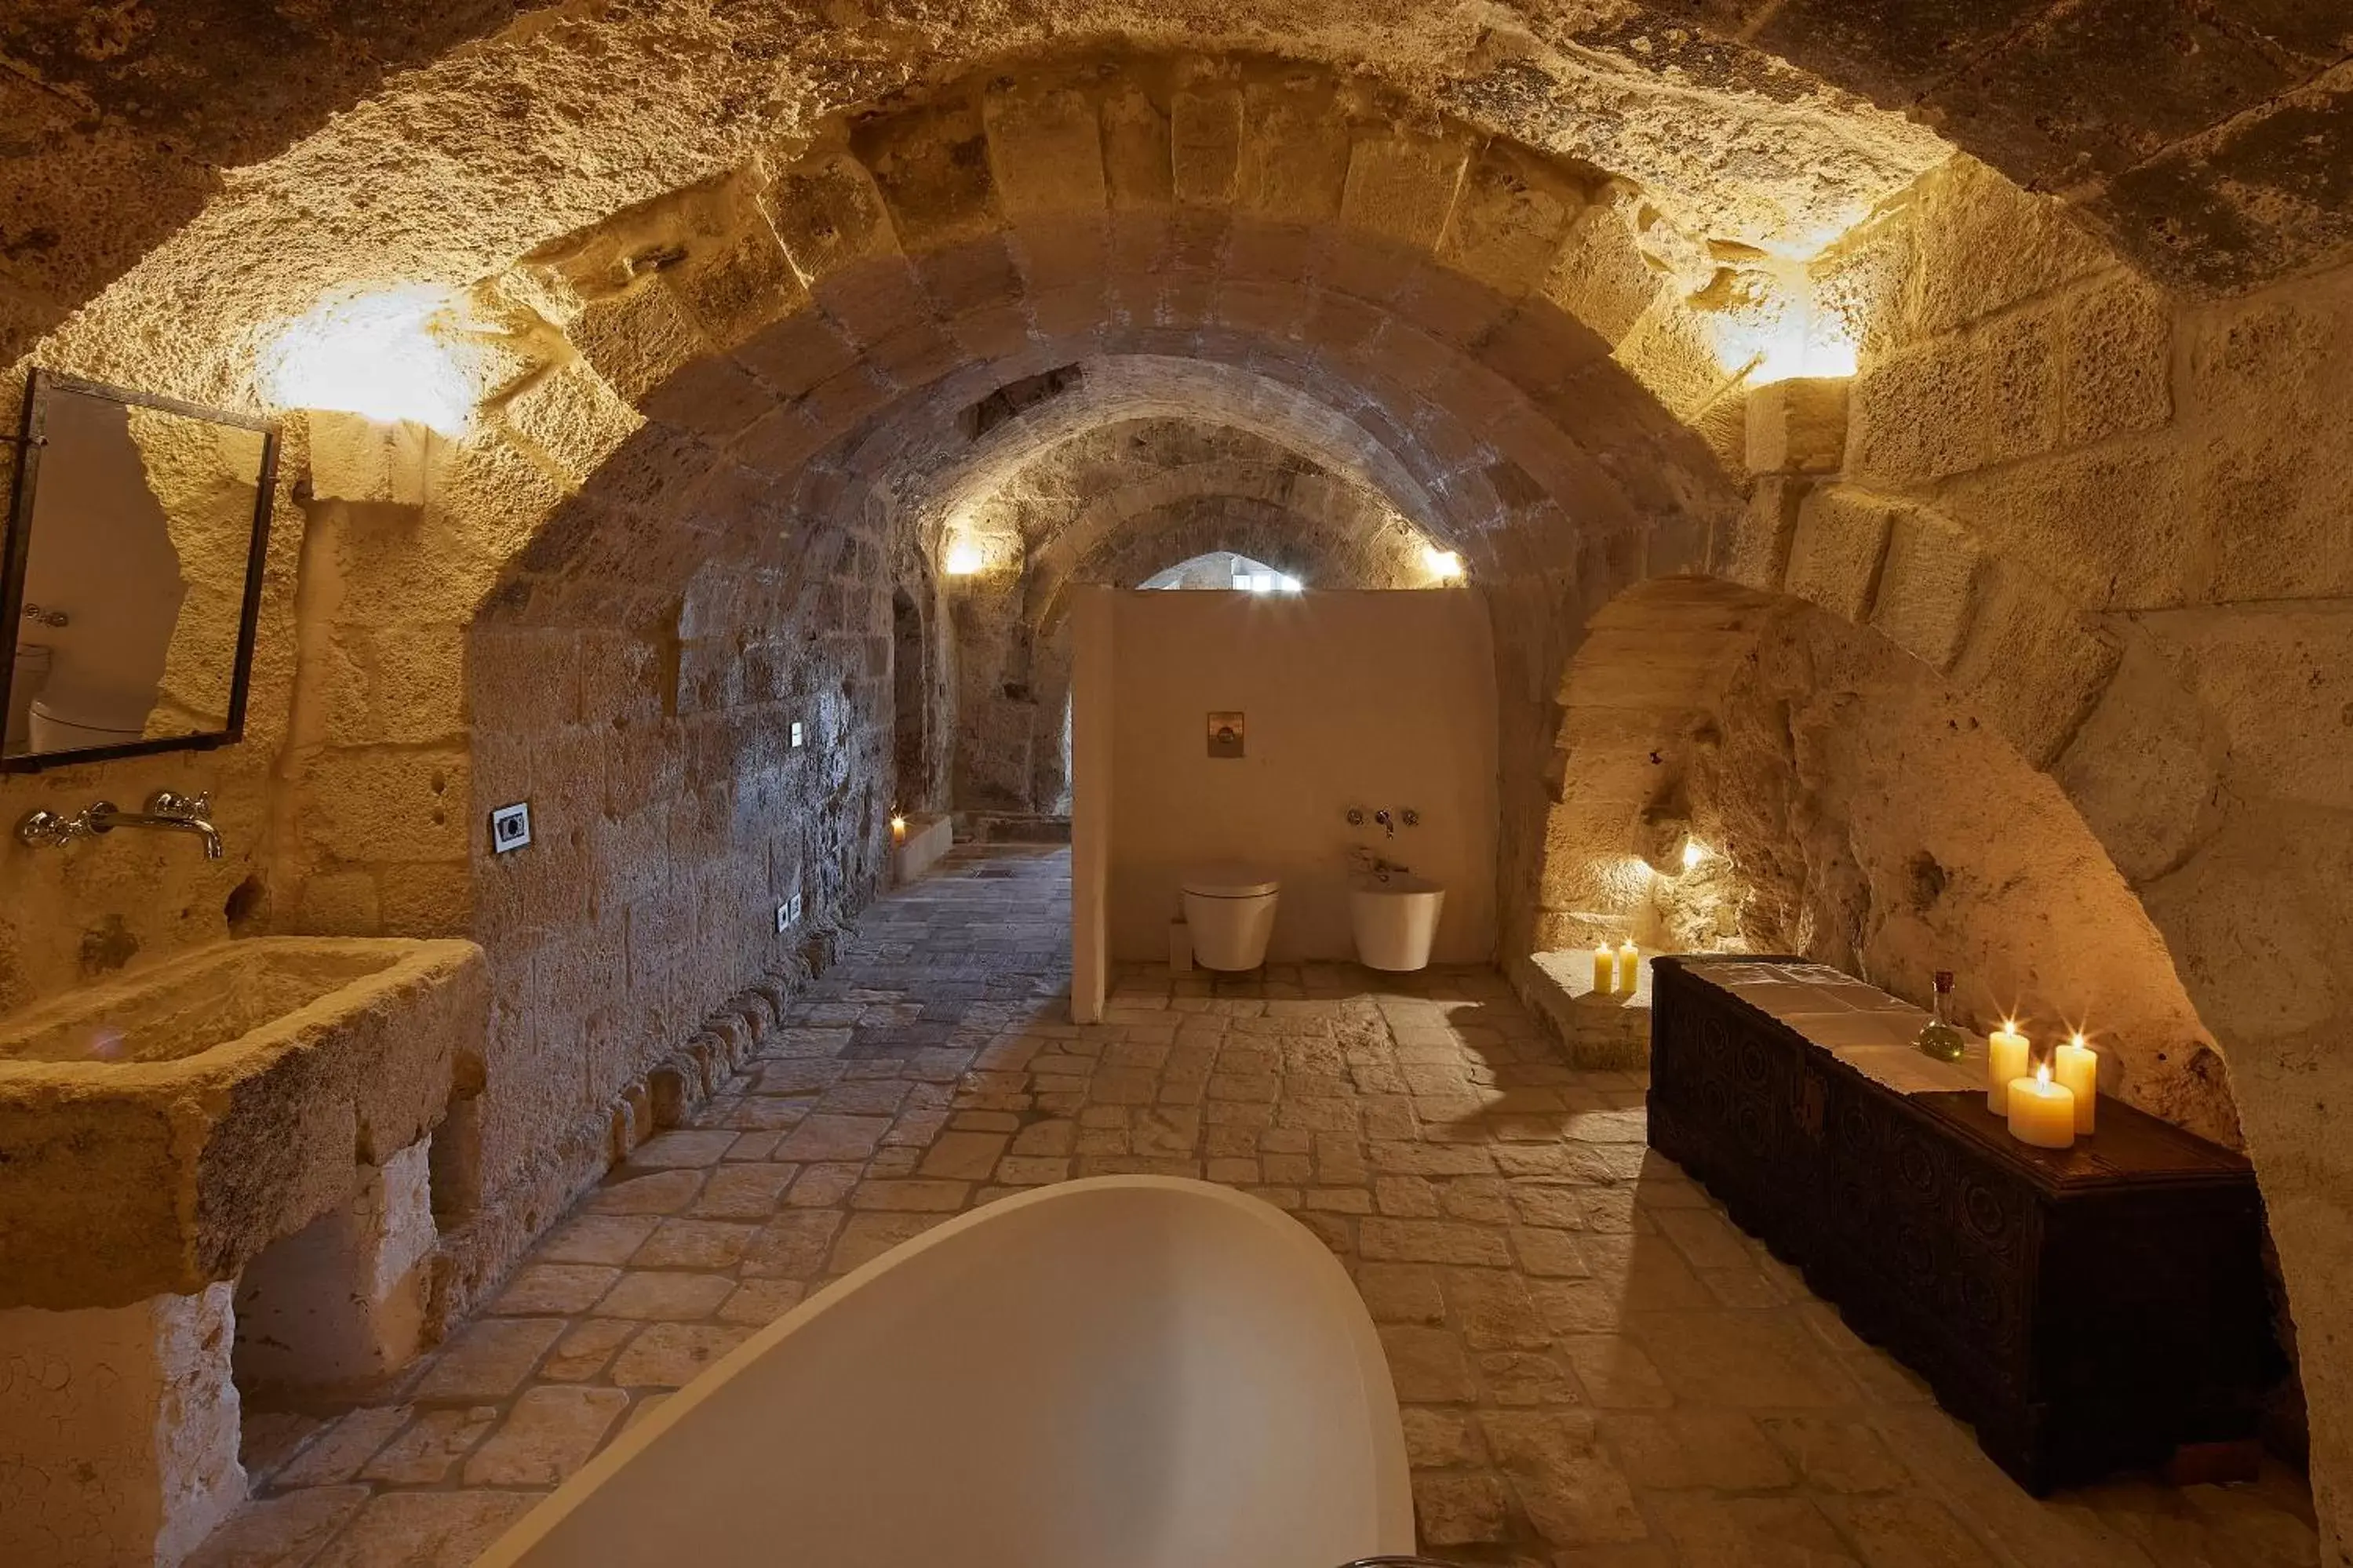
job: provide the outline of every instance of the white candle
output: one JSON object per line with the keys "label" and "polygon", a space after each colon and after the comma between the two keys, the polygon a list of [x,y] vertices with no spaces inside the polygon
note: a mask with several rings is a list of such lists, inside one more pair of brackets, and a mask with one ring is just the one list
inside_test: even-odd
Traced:
{"label": "white candle", "polygon": [[1634,994],[1639,985],[1641,958],[1639,949],[1631,940],[1628,940],[1618,949],[1617,959],[1616,990],[1621,994]]}
{"label": "white candle", "polygon": [[2016,1079],[2009,1087],[2008,1126],[2012,1136],[2031,1146],[2053,1149],[2070,1148],[2074,1138],[2074,1097],[2065,1087],[2053,1081],[2048,1062],[2038,1068],[2035,1077]]}
{"label": "white candle", "polygon": [[2052,1066],[2054,1079],[2074,1096],[2074,1131],[2080,1134],[2091,1134],[2094,1130],[2097,1092],[2097,1054],[2087,1047],[2080,1031],[2073,1036],[2070,1042],[2055,1048]]}
{"label": "white candle", "polygon": [[1615,988],[1615,957],[1613,950],[1606,941],[1598,944],[1593,954],[1593,994],[1609,995]]}
{"label": "white candle", "polygon": [[2016,1031],[2012,1021],[2005,1020],[2003,1026],[1989,1037],[1988,1110],[1997,1116],[2007,1115],[2009,1085],[2015,1079],[2030,1075],[2031,1042],[2023,1034]]}

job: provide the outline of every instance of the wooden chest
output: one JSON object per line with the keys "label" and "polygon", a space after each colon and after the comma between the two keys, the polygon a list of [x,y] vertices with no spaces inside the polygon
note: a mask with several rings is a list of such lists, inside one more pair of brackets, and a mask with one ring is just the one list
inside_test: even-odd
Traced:
{"label": "wooden chest", "polygon": [[2263,1218],[2253,1171],[2242,1157],[2110,1100],[2100,1103],[2097,1132],[2066,1152],[2034,1149],[2012,1140],[1978,1089],[1900,1092],[1816,1040],[1840,1019],[1789,1021],[1756,1002],[1769,986],[1720,983],[1798,959],[1668,957],[1655,961],[1649,1141],[1724,1201],[1735,1221],[1767,1242],[1861,1333],[1922,1373],[1947,1409],[1974,1425],[1984,1451],[2032,1493],[2166,1460],[2179,1445],[2246,1440],[2255,1434],[2260,1397],[2281,1373],[2261,1257]]}

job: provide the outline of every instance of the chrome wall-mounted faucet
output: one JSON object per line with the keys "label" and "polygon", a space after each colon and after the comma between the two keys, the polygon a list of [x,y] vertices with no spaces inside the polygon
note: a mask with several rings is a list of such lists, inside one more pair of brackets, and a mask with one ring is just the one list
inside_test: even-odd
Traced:
{"label": "chrome wall-mounted faucet", "polygon": [[170,791],[159,791],[149,799],[146,813],[125,813],[108,801],[97,801],[71,818],[47,810],[35,810],[19,823],[16,836],[26,845],[60,847],[79,838],[96,837],[127,826],[191,833],[201,837],[206,859],[218,860],[223,853],[219,832],[209,819],[210,805],[208,793],[185,797]]}
{"label": "chrome wall-mounted faucet", "polygon": [[39,625],[53,628],[62,628],[68,626],[70,618],[67,612],[56,609],[47,609],[37,604],[26,604],[21,613],[21,618],[33,621]]}
{"label": "chrome wall-mounted faucet", "polygon": [[[1397,827],[1400,826],[1409,828],[1419,826],[1421,819],[1417,809],[1409,807],[1394,810],[1386,807],[1376,810],[1372,815],[1372,820],[1383,828],[1387,837],[1394,838]],[[1366,815],[1362,807],[1351,806],[1345,813],[1345,819],[1351,827],[1364,826]]]}

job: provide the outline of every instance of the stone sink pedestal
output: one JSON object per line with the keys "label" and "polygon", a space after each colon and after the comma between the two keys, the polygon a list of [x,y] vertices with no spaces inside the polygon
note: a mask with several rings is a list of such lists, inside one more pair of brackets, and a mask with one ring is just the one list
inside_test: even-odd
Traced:
{"label": "stone sink pedestal", "polygon": [[489,1004],[484,956],[470,942],[272,938],[221,942],[0,1020],[0,1561],[66,1568],[176,1565],[245,1496],[237,1384],[322,1388],[364,1383],[396,1369],[421,1347],[427,1269],[434,1242],[427,1138],[448,1111],[461,1060],[476,1071]]}

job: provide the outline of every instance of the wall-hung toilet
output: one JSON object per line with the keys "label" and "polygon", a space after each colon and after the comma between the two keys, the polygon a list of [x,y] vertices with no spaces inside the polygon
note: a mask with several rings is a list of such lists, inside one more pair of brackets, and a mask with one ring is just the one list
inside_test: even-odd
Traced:
{"label": "wall-hung toilet", "polygon": [[1352,923],[1358,959],[1367,968],[1388,972],[1416,972],[1428,964],[1446,892],[1437,882],[1401,872],[1390,872],[1385,879],[1367,877],[1352,879],[1350,898]]}
{"label": "wall-hung toilet", "polygon": [[1196,962],[1208,969],[1238,972],[1257,969],[1264,961],[1274,921],[1280,889],[1278,879],[1248,867],[1224,865],[1196,868],[1182,878],[1183,904]]}

